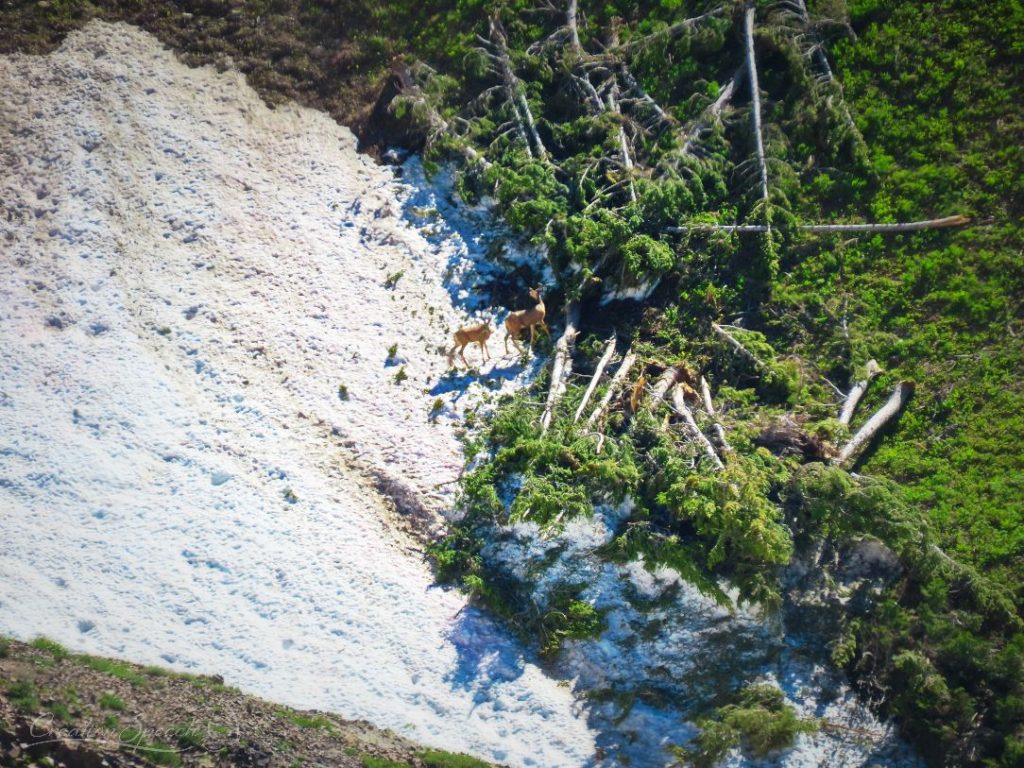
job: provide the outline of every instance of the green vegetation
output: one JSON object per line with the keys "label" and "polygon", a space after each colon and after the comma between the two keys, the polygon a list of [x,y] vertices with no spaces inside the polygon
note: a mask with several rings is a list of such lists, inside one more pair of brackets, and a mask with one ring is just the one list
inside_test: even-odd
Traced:
{"label": "green vegetation", "polygon": [[70,654],[63,646],[55,642],[44,637],[38,637],[31,642],[31,646],[36,649],[47,653],[55,659],[60,660],[68,658]]}
{"label": "green vegetation", "polygon": [[761,758],[769,752],[791,746],[798,733],[815,731],[819,726],[813,721],[800,719],[792,708],[786,705],[782,691],[770,684],[753,684],[740,692],[735,702],[719,707],[708,717],[697,720],[702,732],[688,749],[678,749],[678,755],[695,768],[713,768],[732,748],[740,747],[744,753]]}
{"label": "green vegetation", "polygon": [[125,703],[121,698],[114,694],[104,692],[99,699],[99,704],[102,708],[117,711],[123,711],[125,708]]}
{"label": "green vegetation", "polygon": [[39,699],[38,691],[33,683],[29,681],[19,680],[4,684],[4,689],[9,700],[14,707],[16,709],[26,713],[34,713],[40,710],[41,705]]}
{"label": "green vegetation", "polygon": [[127,663],[105,658],[83,655],[74,657],[76,661],[96,671],[125,681],[134,686],[145,686],[148,682],[147,677],[137,672],[133,666]]}
{"label": "green vegetation", "polygon": [[193,724],[177,724],[170,729],[170,733],[178,742],[183,747],[187,749],[202,749],[205,745],[205,736],[204,732]]}
{"label": "green vegetation", "polygon": [[[1024,436],[1022,231],[1024,14],[1017,2],[908,4],[889,0],[809,3],[809,18],[769,3],[756,3],[754,40],[762,95],[767,193],[759,185],[748,88],[738,75],[722,121],[709,109],[742,66],[744,4],[729,2],[697,24],[679,25],[714,3],[580,3],[578,51],[562,29],[565,15],[526,12],[526,4],[469,0],[421,28],[412,46],[432,67],[407,59],[413,83],[393,104],[394,117],[424,125],[428,161],[458,159],[460,193],[472,202],[488,194],[520,237],[545,245],[558,284],[549,288],[548,317],[578,300],[584,309],[577,362],[584,372],[612,325],[641,358],[603,424],[602,446],[570,420],[586,382],[570,381],[549,431],[541,436],[535,406],[550,382],[525,396],[507,399],[471,449],[472,469],[461,481],[465,516],[434,552],[440,578],[456,581],[554,654],[563,640],[600,634],[603,620],[569,589],[536,612],[528,585],[483,555],[501,526],[528,520],[552,530],[602,504],[630,503],[630,516],[603,555],[670,565],[717,600],[722,577],[739,588],[740,598],[770,612],[780,601],[779,568],[818,538],[841,549],[869,536],[882,540],[901,562],[901,572],[866,599],[835,605],[833,659],[866,688],[889,692],[883,705],[930,763],[1016,765],[1024,751],[1024,639],[1021,622],[1024,575]],[[716,409],[734,450],[718,470],[666,406],[645,401],[645,391],[667,366],[681,363],[710,382]],[[915,395],[899,420],[856,461],[856,476],[827,462],[900,381],[916,382]],[[971,218],[971,227],[893,234],[805,233],[801,223],[920,221],[956,214]],[[839,399],[872,357],[883,367],[849,428],[836,421]],[[642,308],[620,303],[588,316],[599,297],[657,282]],[[736,233],[714,224],[771,225],[771,232]],[[809,47],[827,30],[828,69]],[[714,734],[733,733],[737,724],[719,716]],[[790,444],[770,436],[788,418]],[[711,435],[708,414],[695,402],[698,424]],[[519,81],[509,92],[502,66]],[[729,324],[725,339],[711,324]]]}
{"label": "green vegetation", "polygon": [[182,765],[181,756],[174,746],[158,741],[149,742],[141,731],[133,727],[127,727],[120,733],[120,749],[143,758],[157,765],[166,766],[170,768],[177,768]]}
{"label": "green vegetation", "polygon": [[408,764],[403,762],[399,762],[384,758],[367,755],[363,755],[361,758],[363,768],[407,768]]}
{"label": "green vegetation", "polygon": [[427,768],[489,768],[489,764],[485,762],[467,755],[435,750],[428,750],[420,753],[419,757]]}

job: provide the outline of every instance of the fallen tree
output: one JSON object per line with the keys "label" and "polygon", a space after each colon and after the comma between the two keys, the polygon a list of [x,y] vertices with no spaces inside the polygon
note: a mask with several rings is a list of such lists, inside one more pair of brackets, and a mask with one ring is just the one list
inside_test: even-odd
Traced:
{"label": "fallen tree", "polygon": [[866,365],[865,377],[854,384],[846,398],[839,415],[838,420],[841,424],[848,425],[861,399],[866,392],[872,380],[883,371],[875,360],[871,358]]}
{"label": "fallen tree", "polygon": [[565,392],[567,380],[572,370],[572,354],[575,344],[580,317],[580,307],[578,301],[571,301],[566,308],[566,318],[565,329],[556,343],[548,394],[546,402],[541,418],[541,434],[545,434],[548,430],[555,410]]}
{"label": "fallen tree", "polygon": [[898,415],[914,391],[914,383],[909,381],[902,381],[894,389],[888,401],[865,423],[842,449],[833,461],[834,464],[845,467],[851,466],[875,436],[894,418]]}
{"label": "fallen tree", "polygon": [[614,353],[616,344],[616,336],[613,331],[612,336],[607,340],[604,352],[601,357],[582,400],[574,415],[573,423],[578,422],[601,378]]}

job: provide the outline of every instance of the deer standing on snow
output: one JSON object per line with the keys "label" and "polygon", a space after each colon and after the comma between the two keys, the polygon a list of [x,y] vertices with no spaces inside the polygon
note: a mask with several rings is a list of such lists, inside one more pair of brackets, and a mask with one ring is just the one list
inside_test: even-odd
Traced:
{"label": "deer standing on snow", "polygon": [[529,290],[530,296],[537,302],[535,306],[527,309],[510,312],[505,321],[506,334],[505,339],[505,351],[509,354],[508,343],[510,337],[516,349],[522,352],[523,350],[518,341],[519,334],[527,327],[530,331],[530,343],[531,349],[535,335],[535,329],[538,325],[547,333],[548,329],[544,321],[546,310],[539,288]]}
{"label": "deer standing on snow", "polygon": [[448,353],[448,364],[450,368],[453,364],[454,356],[457,349],[463,364],[468,365],[464,353],[465,348],[468,344],[476,342],[480,347],[483,355],[484,363],[489,359],[489,353],[485,344],[493,332],[489,322],[485,322],[459,328],[453,335],[455,344]]}

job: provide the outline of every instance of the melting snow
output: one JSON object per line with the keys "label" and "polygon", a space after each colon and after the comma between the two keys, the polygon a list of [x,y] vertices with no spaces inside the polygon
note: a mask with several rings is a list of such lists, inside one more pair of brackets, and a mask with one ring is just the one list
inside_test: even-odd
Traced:
{"label": "melting snow", "polygon": [[[466,406],[491,391],[512,388],[530,372],[501,355],[480,377],[446,376],[440,348],[463,318],[473,296],[471,224],[453,225],[438,214],[427,227],[413,206],[443,207],[429,190],[406,185],[356,153],[353,135],[321,114],[291,106],[269,111],[237,73],[187,69],[148,35],[126,26],[92,23],[49,57],[0,57],[0,535],[0,632],[23,637],[45,634],[78,650],[224,675],[229,682],[282,702],[360,717],[425,742],[517,765],[577,766],[591,758],[595,740],[566,688],[544,675],[521,649],[455,593],[438,590],[419,552],[392,531],[385,505],[353,465],[375,471],[377,484],[408,500],[426,500],[426,518],[447,507],[462,460],[455,429]],[[444,407],[430,418],[435,397]]]}

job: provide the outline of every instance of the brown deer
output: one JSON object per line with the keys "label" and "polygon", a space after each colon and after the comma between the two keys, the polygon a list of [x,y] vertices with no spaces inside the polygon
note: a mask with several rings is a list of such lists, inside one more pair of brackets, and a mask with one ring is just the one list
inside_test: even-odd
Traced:
{"label": "brown deer", "polygon": [[457,349],[463,364],[469,366],[464,354],[465,347],[469,344],[474,342],[478,344],[482,350],[484,363],[489,359],[489,353],[485,344],[494,331],[487,321],[477,324],[465,326],[458,329],[453,336],[455,344],[448,353],[448,364],[450,368],[453,364],[454,356]]}
{"label": "brown deer", "polygon": [[519,334],[527,327],[530,331],[530,345],[532,349],[535,336],[535,329],[538,325],[547,333],[548,329],[544,321],[546,310],[540,291],[540,287],[529,291],[530,296],[537,302],[535,306],[527,309],[510,312],[505,321],[506,332],[505,341],[505,352],[509,354],[508,343],[510,337],[515,347],[520,352],[524,351],[518,341]]}

